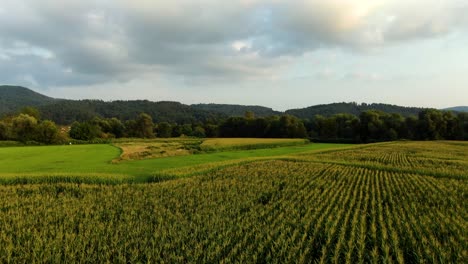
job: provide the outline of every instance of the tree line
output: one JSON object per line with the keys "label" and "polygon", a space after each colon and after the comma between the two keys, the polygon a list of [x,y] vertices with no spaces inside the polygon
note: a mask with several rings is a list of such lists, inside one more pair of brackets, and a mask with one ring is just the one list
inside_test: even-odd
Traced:
{"label": "tree line", "polygon": [[14,140],[24,142],[33,141],[48,144],[63,143],[71,139],[86,141],[126,137],[135,138],[164,138],[185,136],[196,137],[246,137],[269,138],[309,138],[313,141],[332,142],[344,142],[365,143],[403,139],[416,140],[468,140],[468,113],[457,113],[432,109],[425,109],[416,116],[403,117],[399,114],[391,114],[374,110],[363,111],[359,116],[349,114],[337,114],[327,117],[317,115],[311,119],[300,119],[291,115],[257,117],[251,112],[246,112],[244,117],[231,117],[220,120],[212,119],[204,122],[198,121],[190,123],[184,123],[154,122],[152,117],[145,113],[141,113],[134,119],[124,121],[117,118],[104,118],[96,116],[81,122],[76,121],[68,126],[58,126],[50,120],[42,120],[40,112],[36,108],[26,107],[19,114],[8,116],[0,120],[0,140]]}
{"label": "tree line", "polygon": [[389,141],[401,139],[416,140],[439,140],[443,139],[452,140],[468,140],[468,113],[455,113],[448,111],[441,111],[433,109],[424,109],[416,116],[412,116],[404,117],[399,114],[391,114],[374,110],[363,111],[359,116],[347,114],[338,114],[327,118],[319,115],[312,120],[305,120],[304,122],[310,137],[317,140],[326,141],[351,142],[364,143],[383,141]]}
{"label": "tree line", "polygon": [[60,134],[60,130],[54,122],[49,120],[42,120],[39,112],[37,109],[30,107],[25,107],[19,114],[7,116],[0,120],[0,140],[11,140],[23,142],[38,142],[46,144],[52,144],[61,143],[66,139]]}

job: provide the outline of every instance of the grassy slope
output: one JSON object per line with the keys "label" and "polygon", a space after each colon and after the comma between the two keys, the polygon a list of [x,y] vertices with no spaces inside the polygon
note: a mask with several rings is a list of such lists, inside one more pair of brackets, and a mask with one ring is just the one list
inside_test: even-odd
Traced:
{"label": "grassy slope", "polygon": [[206,154],[133,161],[126,162],[115,164],[109,162],[120,154],[120,150],[114,146],[108,145],[82,145],[64,146],[20,147],[0,148],[0,176],[16,176],[20,175],[29,176],[54,175],[60,174],[65,175],[84,175],[82,174],[95,175],[102,174],[105,176],[111,174],[136,176],[138,178],[143,178],[159,172],[166,169],[171,169],[197,165],[206,163],[221,162],[231,160],[240,160],[252,157],[264,157],[277,156],[324,149],[349,146],[345,144],[308,144],[310,145],[283,147],[279,148],[221,152]]}

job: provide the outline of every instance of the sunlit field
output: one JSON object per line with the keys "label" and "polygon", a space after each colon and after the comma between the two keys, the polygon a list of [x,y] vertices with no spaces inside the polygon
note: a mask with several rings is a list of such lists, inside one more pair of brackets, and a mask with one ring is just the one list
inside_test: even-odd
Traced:
{"label": "sunlit field", "polygon": [[[178,168],[189,167],[197,165],[230,161],[238,161],[246,159],[267,157],[333,148],[349,146],[345,144],[305,144],[303,140],[292,140],[294,146],[281,147],[284,143],[283,139],[278,139],[278,146],[273,144],[274,140],[270,140],[268,147],[262,146],[243,151],[237,150],[224,151],[220,152],[212,149],[207,153],[200,150],[195,154],[188,151],[193,145],[195,140],[188,140],[172,139],[163,141],[159,140],[143,140],[132,142],[122,140],[114,145],[86,145],[38,146],[0,148],[0,182],[28,183],[48,182],[115,183],[138,181],[142,182],[151,181],[154,175],[159,175],[165,170]],[[174,149],[178,146],[187,151],[186,155],[158,158],[138,157],[134,160],[121,158],[126,152],[119,148],[123,144],[133,145],[143,150],[148,147],[155,149],[155,145],[159,145],[162,150]],[[235,140],[238,147],[254,145],[248,138],[243,146],[239,140]],[[226,146],[234,139],[218,139],[217,142],[227,141]],[[197,140],[200,146],[201,141]]]}
{"label": "sunlit field", "polygon": [[[246,263],[257,262],[280,263],[465,263],[468,259],[467,213],[466,206],[468,187],[468,144],[463,142],[393,142],[352,146],[312,144],[301,146],[213,153],[115,163],[109,162],[121,153],[118,148],[106,145],[6,148],[0,149],[0,170],[3,183],[0,188],[0,262],[161,262]],[[71,183],[14,184],[4,179],[17,174],[64,173],[102,177],[98,173],[109,173],[113,178],[141,176],[136,168],[145,168],[147,173],[167,176],[166,180],[159,182],[109,184]]]}

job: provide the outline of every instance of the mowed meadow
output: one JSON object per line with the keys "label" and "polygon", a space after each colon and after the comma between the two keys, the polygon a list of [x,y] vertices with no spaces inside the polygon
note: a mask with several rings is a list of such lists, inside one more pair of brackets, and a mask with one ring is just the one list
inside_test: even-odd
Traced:
{"label": "mowed meadow", "polygon": [[[217,164],[221,162],[271,157],[275,156],[349,146],[345,144],[308,144],[302,139],[245,139],[245,144],[240,144],[238,139],[209,139],[203,141],[198,139],[183,140],[179,139],[150,140],[132,139],[130,140],[120,140],[113,144],[44,146],[32,146],[0,148],[0,183],[53,183],[60,182],[95,183],[148,182],[165,170],[177,168],[190,168],[194,166],[205,164]],[[171,153],[178,151],[182,153],[154,158],[163,151]],[[128,158],[126,147],[136,158]],[[201,144],[209,144],[209,150],[205,151]],[[229,148],[229,151],[216,151],[215,146],[221,150]],[[216,143],[211,144],[212,140]],[[269,147],[265,148],[266,143]],[[197,153],[201,155],[193,155]]]}
{"label": "mowed meadow", "polygon": [[[468,215],[466,205],[468,189],[468,143],[452,141],[424,142],[403,141],[363,145],[297,144],[267,148],[239,147],[238,142],[227,147],[211,142],[219,151],[205,151],[191,143],[187,154],[159,158],[141,157],[137,160],[114,160],[124,153],[121,148],[110,145],[97,145],[0,148],[0,262],[22,263],[26,262],[209,263],[414,263],[468,263]],[[165,151],[153,142],[149,150]]]}

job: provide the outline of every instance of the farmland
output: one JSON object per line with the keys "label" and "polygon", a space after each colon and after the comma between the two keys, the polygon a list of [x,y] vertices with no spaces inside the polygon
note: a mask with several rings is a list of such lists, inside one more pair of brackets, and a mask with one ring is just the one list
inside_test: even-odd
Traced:
{"label": "farmland", "polygon": [[[27,147],[0,148],[0,176],[3,183],[0,188],[0,262],[164,262],[169,263],[192,262],[214,263],[218,262],[321,263],[466,263],[468,259],[468,213],[466,207],[468,184],[468,144],[464,142],[413,142],[409,141],[350,146],[327,144],[313,144],[261,149],[230,151],[110,163],[122,153],[117,147],[106,145]],[[92,180],[62,181],[68,174],[74,177],[107,178],[111,184],[93,184]],[[155,183],[147,180],[159,176],[173,179]],[[42,179],[48,175],[57,175],[49,181],[26,180],[36,177]],[[19,179],[32,184],[17,184]]]}
{"label": "farmland", "polygon": [[113,161],[117,162],[129,160],[134,160],[178,156],[183,156],[197,153],[212,152],[235,150],[247,150],[282,147],[289,146],[298,146],[306,144],[309,141],[302,139],[275,139],[253,138],[212,138],[208,139],[186,138],[172,138],[170,139],[118,139],[114,140],[114,145],[122,150],[119,158]]}
{"label": "farmland", "polygon": [[[123,151],[114,145],[79,145],[16,147],[0,148],[0,182],[7,183],[32,183],[55,182],[100,183],[145,182],[150,181],[154,175],[169,169],[180,168],[185,169],[200,165],[217,166],[218,163],[231,162],[276,156],[348,146],[344,144],[306,144],[283,147],[254,149],[239,151],[234,150],[219,152],[213,152],[197,155],[174,156],[162,158],[133,160],[116,162]],[[143,140],[132,144],[150,146],[161,143],[157,141],[147,141]],[[182,144],[177,138],[172,144]],[[231,138],[225,140],[231,143]],[[252,146],[251,142],[245,146]]]}

